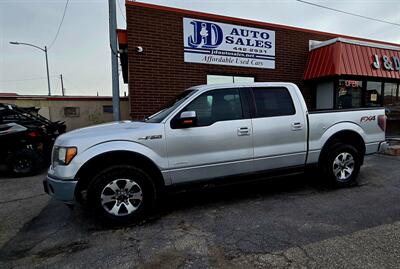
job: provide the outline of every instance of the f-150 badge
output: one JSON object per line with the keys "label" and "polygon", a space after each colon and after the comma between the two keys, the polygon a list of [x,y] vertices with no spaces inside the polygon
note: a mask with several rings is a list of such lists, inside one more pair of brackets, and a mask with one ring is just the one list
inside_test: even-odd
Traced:
{"label": "f-150 badge", "polygon": [[139,137],[138,140],[146,140],[161,139],[162,137],[162,135],[153,135],[149,136]]}

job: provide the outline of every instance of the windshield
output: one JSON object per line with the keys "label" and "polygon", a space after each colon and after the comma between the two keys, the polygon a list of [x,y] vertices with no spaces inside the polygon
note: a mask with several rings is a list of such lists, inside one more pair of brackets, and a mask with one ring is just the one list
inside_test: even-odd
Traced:
{"label": "windshield", "polygon": [[180,94],[171,101],[162,109],[156,113],[146,118],[144,121],[150,123],[159,123],[182,103],[196,91],[194,90],[186,90]]}

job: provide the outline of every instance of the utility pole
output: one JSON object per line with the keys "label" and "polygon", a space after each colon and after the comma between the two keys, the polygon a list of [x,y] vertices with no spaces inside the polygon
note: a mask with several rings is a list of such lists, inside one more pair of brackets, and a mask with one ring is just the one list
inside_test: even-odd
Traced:
{"label": "utility pole", "polygon": [[109,0],[109,23],[110,45],[111,49],[112,83],[112,90],[113,96],[112,94],[113,108],[113,117],[114,121],[120,121],[120,108],[119,87],[118,64],[118,58],[117,39],[117,35],[116,30],[117,26],[116,13],[116,0]]}
{"label": "utility pole", "polygon": [[65,96],[65,92],[63,82],[63,77],[61,73],[60,76],[61,84],[62,96]]}
{"label": "utility pole", "polygon": [[51,96],[50,80],[49,75],[48,59],[47,52],[47,46],[45,46],[44,49],[46,61],[46,69],[47,75],[48,91],[48,96]]}

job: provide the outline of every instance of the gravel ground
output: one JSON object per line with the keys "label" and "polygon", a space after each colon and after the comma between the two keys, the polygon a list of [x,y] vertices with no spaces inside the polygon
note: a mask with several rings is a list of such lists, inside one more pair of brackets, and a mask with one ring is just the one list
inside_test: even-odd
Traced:
{"label": "gravel ground", "polygon": [[204,189],[169,195],[163,200],[158,213],[152,218],[138,225],[115,228],[107,227],[95,220],[90,212],[77,207],[73,210],[43,195],[41,181],[44,175],[20,179],[0,178],[0,268],[86,268],[90,266],[96,268],[317,268],[399,268],[400,260],[400,158],[380,155],[367,156],[359,177],[359,185],[351,188],[332,190],[321,184],[322,178],[308,175],[287,177],[255,183]]}

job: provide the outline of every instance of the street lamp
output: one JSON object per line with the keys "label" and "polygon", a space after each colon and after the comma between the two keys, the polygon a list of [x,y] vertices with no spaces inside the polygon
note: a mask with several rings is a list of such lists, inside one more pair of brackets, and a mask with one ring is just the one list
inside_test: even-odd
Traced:
{"label": "street lamp", "polygon": [[48,61],[47,50],[47,46],[44,46],[44,48],[42,48],[38,46],[32,44],[19,42],[11,41],[13,42],[9,42],[10,44],[15,45],[25,45],[33,47],[39,49],[45,53],[46,65],[47,77],[48,91],[48,95],[51,96],[50,82],[49,73]]}

